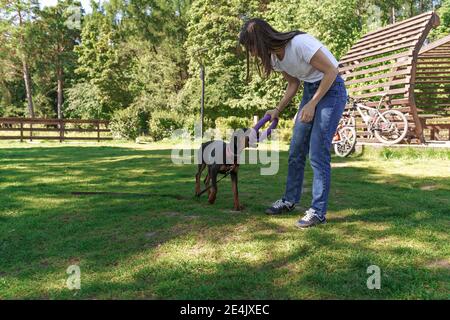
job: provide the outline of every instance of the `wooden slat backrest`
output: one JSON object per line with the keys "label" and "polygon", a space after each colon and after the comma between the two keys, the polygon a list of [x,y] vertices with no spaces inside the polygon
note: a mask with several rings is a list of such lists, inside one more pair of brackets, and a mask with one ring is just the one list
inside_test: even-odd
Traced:
{"label": "wooden slat backrest", "polygon": [[396,23],[366,34],[358,41],[340,61],[340,72],[346,81],[350,97],[370,101],[378,101],[382,95],[386,95],[388,101],[394,101],[410,98],[415,78],[415,64],[417,60],[418,53],[430,30],[438,24],[439,19],[434,12],[428,12],[409,19]]}
{"label": "wooden slat backrest", "polygon": [[450,116],[450,35],[447,36],[421,48],[417,62],[417,68],[415,86],[415,95],[417,107],[421,109],[424,115],[433,115],[437,118]]}

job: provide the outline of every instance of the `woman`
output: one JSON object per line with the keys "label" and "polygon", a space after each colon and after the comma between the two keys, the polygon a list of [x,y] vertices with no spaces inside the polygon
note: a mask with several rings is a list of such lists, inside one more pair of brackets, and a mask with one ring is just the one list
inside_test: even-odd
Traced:
{"label": "woman", "polygon": [[273,203],[266,213],[274,215],[292,211],[301,198],[306,157],[309,152],[310,161],[313,172],[312,195],[312,204],[305,214],[296,224],[300,229],[326,223],[327,206],[330,183],[331,160],[330,151],[332,139],[346,104],[347,94],[343,80],[338,73],[338,62],[326,47],[312,36],[300,31],[282,33],[275,30],[266,21],[259,19],[251,19],[243,25],[240,35],[240,43],[245,47],[247,54],[247,77],[249,72],[249,54],[258,57],[266,76],[270,75],[273,70],[282,72],[284,79],[289,83],[284,96],[275,109],[265,112],[271,115],[272,119],[277,118],[296,94],[302,80],[304,84],[304,92],[295,121],[289,152],[288,171],[285,193],[283,197]]}

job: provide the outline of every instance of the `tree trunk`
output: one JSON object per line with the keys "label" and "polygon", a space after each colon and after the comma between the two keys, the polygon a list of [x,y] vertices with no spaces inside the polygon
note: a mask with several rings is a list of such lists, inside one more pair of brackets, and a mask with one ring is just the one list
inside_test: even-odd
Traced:
{"label": "tree trunk", "polygon": [[30,73],[28,63],[24,60],[22,61],[23,69],[23,76],[25,84],[26,93],[28,105],[29,117],[34,118],[35,117],[33,101],[32,94],[32,90]]}
{"label": "tree trunk", "polygon": [[[33,100],[32,95],[32,89],[30,72],[28,62],[27,64],[26,55],[22,52],[23,56],[22,60],[23,74],[24,80],[28,105],[28,109],[30,117],[33,118],[35,117],[34,110]],[[16,3],[17,7],[17,11],[19,19],[19,24],[21,28],[24,24],[23,14],[21,10],[18,2]],[[20,36],[20,40],[21,46],[23,49],[25,41],[23,33]]]}
{"label": "tree trunk", "polygon": [[391,11],[390,14],[390,21],[391,19],[390,23],[392,24],[396,22],[395,13],[395,7],[392,7],[390,11]]}
{"label": "tree trunk", "polygon": [[[424,13],[426,11],[425,6],[425,2],[424,0],[420,0],[420,10],[419,14]],[[433,0],[432,2],[434,2]]]}
{"label": "tree trunk", "polygon": [[63,99],[63,95],[64,79],[63,70],[61,66],[58,66],[57,71],[57,107],[58,119],[62,119],[63,118],[62,109]]}

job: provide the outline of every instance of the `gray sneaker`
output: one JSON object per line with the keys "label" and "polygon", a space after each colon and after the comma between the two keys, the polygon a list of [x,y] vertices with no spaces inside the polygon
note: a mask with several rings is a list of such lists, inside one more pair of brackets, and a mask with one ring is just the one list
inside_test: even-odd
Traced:
{"label": "gray sneaker", "polygon": [[290,202],[283,199],[279,199],[273,203],[271,207],[266,210],[265,213],[269,215],[277,215],[292,211],[295,207],[295,204]]}
{"label": "gray sneaker", "polygon": [[310,208],[305,212],[305,216],[299,220],[297,221],[296,226],[299,228],[306,228],[321,224],[325,224],[326,222],[326,218],[324,217],[319,217],[314,209]]}

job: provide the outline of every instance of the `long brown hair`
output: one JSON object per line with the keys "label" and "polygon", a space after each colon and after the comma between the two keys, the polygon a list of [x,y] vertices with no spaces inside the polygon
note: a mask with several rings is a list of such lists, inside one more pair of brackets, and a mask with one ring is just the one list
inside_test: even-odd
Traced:
{"label": "long brown hair", "polygon": [[280,32],[276,30],[268,23],[264,19],[254,18],[245,22],[241,29],[239,37],[239,43],[245,47],[247,64],[247,81],[249,80],[250,58],[250,51],[254,52],[260,61],[256,63],[258,70],[261,75],[259,64],[260,62],[264,70],[265,75],[268,77],[273,70],[271,62],[271,52],[281,48],[284,48],[290,40],[299,34],[303,34],[306,33],[298,30],[287,32]]}

